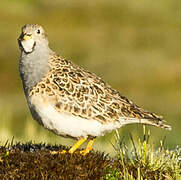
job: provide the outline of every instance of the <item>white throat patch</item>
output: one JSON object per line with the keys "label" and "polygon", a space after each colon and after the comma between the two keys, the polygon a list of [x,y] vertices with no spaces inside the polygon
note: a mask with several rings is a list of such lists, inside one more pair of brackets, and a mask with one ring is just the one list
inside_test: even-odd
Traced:
{"label": "white throat patch", "polygon": [[31,53],[32,52],[34,48],[35,42],[33,39],[28,39],[30,40],[25,40],[21,41],[22,46],[25,52],[27,53]]}

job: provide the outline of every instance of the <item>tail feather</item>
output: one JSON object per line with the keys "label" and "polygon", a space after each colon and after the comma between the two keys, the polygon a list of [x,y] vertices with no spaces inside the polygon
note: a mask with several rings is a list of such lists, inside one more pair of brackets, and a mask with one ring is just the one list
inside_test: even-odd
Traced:
{"label": "tail feather", "polygon": [[163,120],[158,120],[160,121],[157,120],[143,119],[142,118],[140,123],[147,124],[158,127],[168,130],[172,130],[171,126],[164,123],[166,122]]}
{"label": "tail feather", "polygon": [[120,122],[124,124],[137,123],[147,124],[150,125],[162,128],[167,130],[171,130],[172,129],[171,126],[166,124],[162,116],[156,115],[156,114],[143,109],[137,105],[135,104],[127,104],[126,109],[127,110],[125,116],[120,117]]}
{"label": "tail feather", "polygon": [[122,117],[119,119],[121,124],[123,125],[137,123],[145,124],[154,126],[162,128],[168,130],[172,130],[171,126],[166,124],[165,125],[165,121],[161,119],[144,119],[132,118],[126,117],[128,118],[124,117]]}

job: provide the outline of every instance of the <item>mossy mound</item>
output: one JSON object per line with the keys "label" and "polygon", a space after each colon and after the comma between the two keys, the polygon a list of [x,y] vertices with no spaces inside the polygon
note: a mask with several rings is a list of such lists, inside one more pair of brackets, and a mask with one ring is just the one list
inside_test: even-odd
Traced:
{"label": "mossy mound", "polygon": [[91,152],[85,156],[82,156],[78,151],[73,154],[66,153],[64,154],[56,154],[52,155],[50,151],[60,151],[68,148],[63,146],[53,146],[42,144],[35,144],[31,143],[23,144],[18,143],[18,144],[7,147],[0,147],[0,179],[52,179],[50,180],[59,179],[77,179],[75,180],[82,179],[104,179],[106,172],[106,168],[110,162],[105,154],[96,152]]}
{"label": "mossy mound", "polygon": [[[159,179],[163,180],[168,179],[180,179],[181,172],[180,170],[181,164],[179,159],[180,155],[181,149],[178,148],[173,151],[164,150],[154,151],[150,151],[148,147],[144,144],[145,150],[142,145],[141,145],[130,154],[126,149],[120,147],[116,156],[113,160],[107,155],[103,153],[93,151],[85,156],[81,155],[79,150],[72,154],[67,153],[63,154],[59,153],[54,154],[53,151],[60,152],[63,150],[68,150],[68,148],[64,146],[51,145],[39,144],[34,144],[30,142],[25,144],[20,143],[8,145],[0,146],[0,179],[5,180],[14,179],[12,180],[21,179],[26,179],[45,180],[49,179],[54,180],[62,179],[71,180],[83,180],[88,179],[92,180],[103,179],[109,179],[113,180],[122,179],[145,179],[154,180]],[[138,155],[137,152],[141,152]]]}

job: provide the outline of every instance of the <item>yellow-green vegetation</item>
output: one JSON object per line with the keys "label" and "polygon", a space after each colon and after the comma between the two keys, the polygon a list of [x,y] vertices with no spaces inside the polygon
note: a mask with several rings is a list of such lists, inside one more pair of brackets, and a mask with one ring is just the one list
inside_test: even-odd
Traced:
{"label": "yellow-green vegetation", "polygon": [[150,137],[150,131],[146,132],[144,126],[144,131],[142,140],[140,139],[137,141],[133,139],[132,135],[130,135],[130,140],[132,143],[132,147],[127,147],[125,143],[118,133],[116,135],[116,144],[115,148],[117,156],[116,156],[119,161],[119,167],[121,170],[111,167],[113,166],[108,166],[106,178],[109,179],[119,179],[119,177],[126,180],[131,180],[136,179],[140,180],[151,179],[174,179],[179,180],[181,177],[181,147],[177,146],[174,150],[168,150],[163,147],[163,141],[160,142],[160,145],[157,150],[153,145],[148,142]]}
{"label": "yellow-green vegetation", "polygon": [[[166,136],[165,147],[172,149],[181,144],[181,136],[180,132],[181,126],[180,120],[181,116],[181,95],[180,91],[181,87],[181,55],[180,51],[181,37],[181,21],[180,0],[161,0],[157,1],[149,0],[145,1],[141,0],[137,1],[133,0],[93,0],[89,1],[81,0],[56,0],[52,1],[48,0],[2,0],[0,7],[0,111],[0,143],[3,144],[14,136],[15,141],[27,142],[31,140],[37,143],[42,142],[68,145],[72,144],[72,140],[68,139],[64,139],[54,135],[41,127],[32,119],[26,104],[18,72],[19,50],[18,51],[17,39],[20,33],[20,28],[27,23],[38,23],[42,25],[48,34],[50,45],[56,52],[82,66],[97,74],[119,91],[144,108],[164,116],[173,129],[169,132],[156,128],[149,127],[152,133],[150,136],[150,144],[156,142]],[[134,139],[138,139],[141,135],[142,130],[140,125],[130,125],[119,129],[120,136],[125,136],[125,141],[129,144],[129,132],[132,132]],[[102,150],[114,154],[113,149],[110,143],[114,138],[111,133],[104,137],[100,137],[96,142],[94,148],[97,150]],[[153,146],[158,147],[158,142]]]}

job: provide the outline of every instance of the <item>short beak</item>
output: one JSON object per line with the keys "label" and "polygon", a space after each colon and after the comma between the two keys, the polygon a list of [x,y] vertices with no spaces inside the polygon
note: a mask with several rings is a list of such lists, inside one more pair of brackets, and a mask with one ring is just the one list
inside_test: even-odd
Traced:
{"label": "short beak", "polygon": [[19,48],[22,49],[23,49],[22,45],[22,41],[26,41],[31,39],[32,38],[32,34],[26,34],[22,33],[19,37],[18,40]]}
{"label": "short beak", "polygon": [[26,40],[24,41],[29,40],[32,38],[32,34],[24,34],[22,33],[18,39],[18,43],[19,42],[23,40]]}
{"label": "short beak", "polygon": [[26,34],[23,36],[23,40],[26,40],[24,41],[29,40],[32,38],[31,35],[32,34]]}

